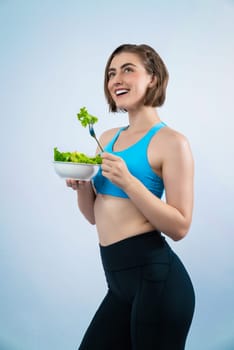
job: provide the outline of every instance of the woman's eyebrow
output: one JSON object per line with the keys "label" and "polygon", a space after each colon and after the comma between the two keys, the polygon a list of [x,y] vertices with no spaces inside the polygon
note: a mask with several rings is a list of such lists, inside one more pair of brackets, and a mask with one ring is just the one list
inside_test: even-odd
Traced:
{"label": "woman's eyebrow", "polygon": [[132,66],[136,67],[136,65],[132,63],[128,62],[130,63],[126,63],[121,66],[121,69],[125,68],[127,66]]}
{"label": "woman's eyebrow", "polygon": [[[124,63],[120,68],[122,69],[126,67],[127,66],[132,66],[136,67],[136,65],[132,63],[128,62],[130,63]],[[109,72],[116,71],[116,68],[112,67],[110,67],[108,71]]]}

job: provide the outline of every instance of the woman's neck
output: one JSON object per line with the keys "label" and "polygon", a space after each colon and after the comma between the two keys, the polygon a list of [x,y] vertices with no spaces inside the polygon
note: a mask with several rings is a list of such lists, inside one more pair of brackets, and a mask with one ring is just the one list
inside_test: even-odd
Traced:
{"label": "woman's neck", "polygon": [[128,111],[129,125],[129,129],[133,131],[139,131],[148,129],[157,123],[161,121],[156,109],[153,107],[143,106],[142,108],[137,110],[138,111]]}

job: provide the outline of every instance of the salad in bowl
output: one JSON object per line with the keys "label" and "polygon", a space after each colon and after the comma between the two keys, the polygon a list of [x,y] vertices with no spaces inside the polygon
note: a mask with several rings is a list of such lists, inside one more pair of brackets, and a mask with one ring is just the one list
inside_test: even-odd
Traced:
{"label": "salad in bowl", "polygon": [[[60,152],[56,146],[54,149],[54,160],[53,162],[55,171],[60,177],[64,178],[68,178],[78,180],[90,180],[97,173],[102,162],[102,158],[99,154],[95,156],[89,156],[83,153],[75,151],[71,152]],[[78,120],[81,122],[82,126],[86,127],[89,123],[93,124],[97,122],[99,118],[90,115],[84,106],[77,115]]]}

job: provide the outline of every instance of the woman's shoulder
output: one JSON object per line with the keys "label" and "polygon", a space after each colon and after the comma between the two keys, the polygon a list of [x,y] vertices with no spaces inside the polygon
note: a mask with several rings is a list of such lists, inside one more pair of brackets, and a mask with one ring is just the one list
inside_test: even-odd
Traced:
{"label": "woman's shoulder", "polygon": [[120,127],[115,127],[117,128],[112,128],[105,131],[101,134],[100,138],[100,142],[104,145],[106,145],[116,134],[120,129]]}
{"label": "woman's shoulder", "polygon": [[157,149],[161,151],[164,155],[168,154],[173,155],[173,154],[186,149],[190,149],[189,141],[187,137],[181,132],[174,129],[167,125],[165,126],[167,127],[162,128],[158,134],[159,135],[155,135],[154,140],[152,144],[153,147],[157,147]]}
{"label": "woman's shoulder", "polygon": [[166,143],[170,146],[174,146],[183,144],[189,142],[187,137],[181,132],[170,127],[171,126],[166,125],[165,127],[160,130],[163,132],[159,133],[159,138],[161,142],[165,142]]}
{"label": "woman's shoulder", "polygon": [[180,162],[185,162],[189,159],[190,161],[193,157],[192,152],[188,138],[181,132],[169,127],[165,127],[164,134],[161,141],[161,145],[163,150],[163,153],[162,157],[165,161],[166,159]]}

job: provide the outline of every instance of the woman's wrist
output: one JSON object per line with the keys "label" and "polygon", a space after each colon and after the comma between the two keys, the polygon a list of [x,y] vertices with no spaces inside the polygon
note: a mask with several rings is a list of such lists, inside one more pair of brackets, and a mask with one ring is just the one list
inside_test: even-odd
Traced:
{"label": "woman's wrist", "polygon": [[91,185],[90,187],[91,183],[90,181],[80,180],[78,181],[77,182],[77,189],[78,191],[82,191],[87,189],[91,187]]}
{"label": "woman's wrist", "polygon": [[135,176],[131,175],[127,181],[124,187],[123,186],[123,191],[128,194],[129,193],[130,193],[134,190],[135,190],[139,183],[139,181]]}

